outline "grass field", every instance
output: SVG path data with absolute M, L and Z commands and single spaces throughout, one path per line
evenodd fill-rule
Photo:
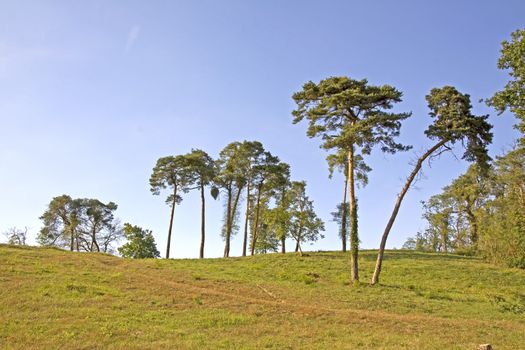
M 0 245 L 0 349 L 15 349 L 263 349 L 476 349 L 479 344 L 492 343 L 495 349 L 525 349 L 525 271 L 494 267 L 474 258 L 402 251 L 387 251 L 381 286 L 349 285 L 349 257 L 339 252 L 309 253 L 305 256 L 274 254 L 242 258 L 192 260 L 127 260 L 102 254 L 72 253 L 55 249 L 19 247 Z M 371 250 L 361 253 L 362 280 L 368 282 L 376 255 Z

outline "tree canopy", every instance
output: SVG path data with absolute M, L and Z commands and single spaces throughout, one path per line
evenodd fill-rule
M 511 35 L 511 41 L 502 41 L 501 55 L 498 61 L 498 69 L 507 70 L 510 77 L 510 81 L 508 81 L 503 90 L 496 93 L 487 100 L 488 105 L 493 106 L 500 114 L 507 110 L 514 114 L 519 120 L 517 128 L 525 135 L 525 29 L 514 31 Z M 522 146 L 525 141 L 522 137 Z
M 127 241 L 125 244 L 118 249 L 119 253 L 126 258 L 140 259 L 151 258 L 156 258 L 160 257 L 160 254 L 156 247 L 155 241 L 151 231 L 142 229 L 141 227 L 132 225 L 128 223 L 125 223 L 123 229 L 123 234 Z

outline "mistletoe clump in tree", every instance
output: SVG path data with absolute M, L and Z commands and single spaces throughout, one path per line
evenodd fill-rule
M 305 84 L 302 90 L 294 94 L 293 98 L 297 105 L 297 109 L 293 111 L 294 124 L 306 119 L 309 124 L 307 131 L 307 137 L 320 137 L 323 142 L 321 147 L 338 155 L 344 154 L 346 157 L 349 200 L 350 233 L 352 281 L 359 281 L 358 264 L 358 226 L 357 203 L 355 192 L 356 172 L 356 165 L 364 160 L 364 156 L 369 155 L 374 147 L 378 146 L 383 152 L 394 153 L 411 148 L 395 142 L 395 138 L 399 135 L 402 121 L 410 116 L 410 113 L 396 113 L 390 112 L 395 103 L 401 102 L 402 93 L 390 85 L 384 85 L 380 86 L 370 85 L 366 79 L 356 80 L 343 76 L 324 79 L 317 84 L 311 81 Z

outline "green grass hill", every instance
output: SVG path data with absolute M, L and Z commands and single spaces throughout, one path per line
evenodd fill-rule
M 305 256 L 272 254 L 243 258 L 189 260 L 129 260 L 102 254 L 73 253 L 56 249 L 0 245 L 0 349 L 326 349 L 477 349 L 478 344 L 491 343 L 495 349 L 525 349 L 525 271 L 495 267 L 469 257 L 400 251 L 387 251 L 381 286 L 349 285 L 349 256 L 339 252 L 309 253 Z M 362 280 L 368 282 L 374 265 L 375 251 L 364 251 L 361 255 Z

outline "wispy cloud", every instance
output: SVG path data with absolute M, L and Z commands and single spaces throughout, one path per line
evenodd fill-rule
M 135 26 L 131 27 L 128 33 L 125 49 L 125 52 L 129 52 L 133 47 L 135 43 L 138 38 L 141 28 L 137 25 L 133 25 Z

